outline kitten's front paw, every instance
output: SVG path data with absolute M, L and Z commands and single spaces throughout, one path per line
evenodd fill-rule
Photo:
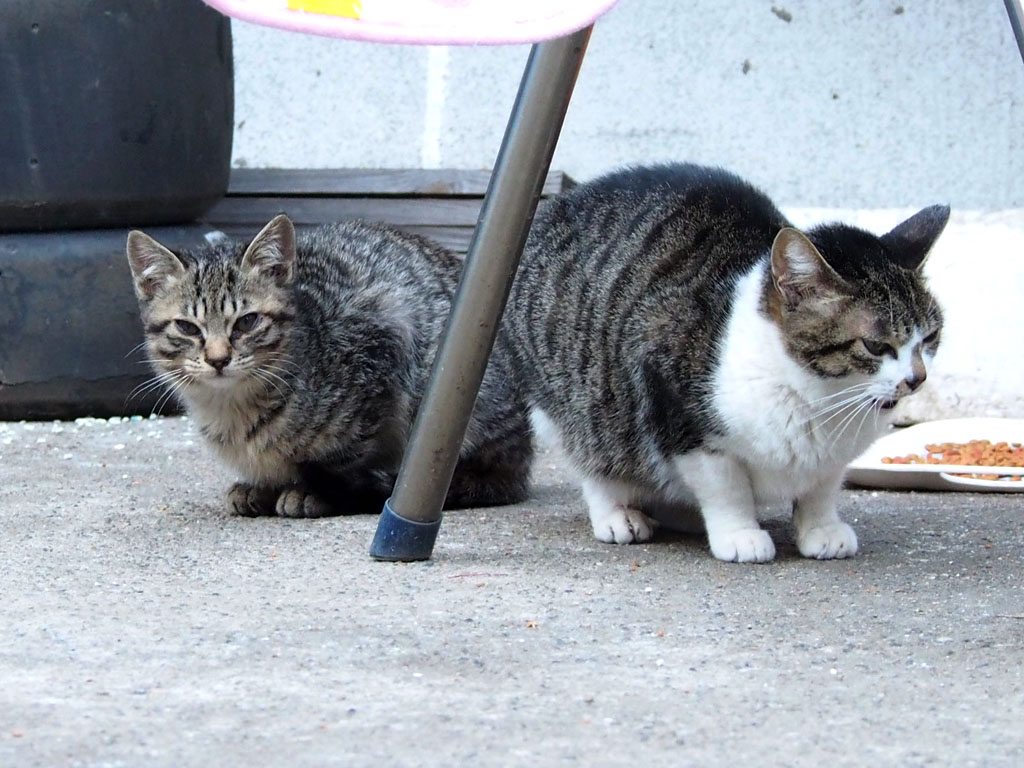
M 276 512 L 279 516 L 293 518 L 314 518 L 334 515 L 332 508 L 319 497 L 301 488 L 290 488 L 281 492 L 276 502 Z
M 775 556 L 775 546 L 768 533 L 760 528 L 742 528 L 726 532 L 720 532 L 714 535 L 709 535 L 709 542 L 712 553 L 719 560 L 744 563 L 751 562 L 759 563 L 772 561 Z
M 654 531 L 655 523 L 642 512 L 632 508 L 621 506 L 617 506 L 596 517 L 591 511 L 591 520 L 595 537 L 602 542 L 622 544 L 638 543 L 646 541 L 652 538 Z
M 231 486 L 226 495 L 226 502 L 229 513 L 236 515 L 250 517 L 274 514 L 275 492 L 266 488 L 262 488 L 239 482 Z
M 840 521 L 803 530 L 798 532 L 797 541 L 800 553 L 805 557 L 819 559 L 836 559 L 852 557 L 856 554 L 858 547 L 858 541 L 855 533 L 849 525 Z

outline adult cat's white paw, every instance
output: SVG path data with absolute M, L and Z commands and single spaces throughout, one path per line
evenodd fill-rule
M 655 523 L 642 512 L 635 509 L 623 506 L 617 506 L 596 514 L 591 509 L 591 520 L 595 537 L 600 541 L 608 543 L 626 544 L 643 542 L 652 538 L 654 531 Z
M 840 521 L 814 527 L 798 532 L 797 542 L 800 553 L 805 557 L 819 559 L 836 559 L 852 557 L 856 554 L 858 547 L 858 541 L 855 533 L 849 525 Z
M 709 542 L 712 553 L 719 560 L 744 563 L 751 562 L 759 563 L 772 561 L 775 556 L 775 546 L 768 533 L 760 528 L 742 528 L 726 532 L 719 532 L 713 535 L 709 535 Z

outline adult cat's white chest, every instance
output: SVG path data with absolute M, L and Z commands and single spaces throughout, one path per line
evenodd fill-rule
M 712 447 L 732 455 L 745 465 L 758 502 L 787 501 L 801 495 L 819 483 L 823 476 L 833 476 L 876 439 L 887 420 L 872 408 L 857 410 L 855 405 L 840 406 L 846 400 L 842 392 L 851 382 L 820 378 L 801 366 L 787 354 L 779 327 L 758 310 L 765 266 L 761 264 L 737 283 L 732 313 L 722 340 L 719 366 L 713 380 L 712 406 L 727 429 L 725 435 L 712 442 Z

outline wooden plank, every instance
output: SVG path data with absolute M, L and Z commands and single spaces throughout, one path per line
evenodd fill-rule
M 226 226 L 264 224 L 279 213 L 286 213 L 297 224 L 312 224 L 351 219 L 382 221 L 401 226 L 441 225 L 446 226 L 475 226 L 482 202 L 479 198 L 431 198 L 413 199 L 391 198 L 302 197 L 296 198 L 268 197 L 227 197 L 218 202 L 205 216 L 205 221 L 221 223 Z
M 358 219 L 386 222 L 406 231 L 421 235 L 457 253 L 464 254 L 472 237 L 490 175 L 488 171 L 400 169 L 236 169 L 232 171 L 228 195 L 203 217 L 208 225 L 236 238 L 249 238 L 277 213 L 287 213 L 300 229 L 335 221 Z M 560 171 L 552 171 L 547 178 L 542 194 L 549 196 L 575 185 L 573 180 Z
M 443 247 L 453 251 L 460 255 L 464 255 L 468 249 L 473 233 L 473 228 L 467 227 L 402 226 L 397 229 L 422 236 Z M 258 232 L 262 224 L 255 224 L 251 226 L 231 225 L 210 221 L 209 227 L 222 231 L 233 239 L 243 240 L 251 238 Z M 314 225 L 301 225 L 296 227 L 299 232 L 310 228 Z
M 228 191 L 229 196 L 371 196 L 406 196 L 419 197 L 442 196 L 481 196 L 485 193 L 491 172 L 480 170 L 426 169 L 232 169 Z M 547 196 L 556 194 L 576 184 L 561 171 L 551 171 L 546 178 L 541 194 Z

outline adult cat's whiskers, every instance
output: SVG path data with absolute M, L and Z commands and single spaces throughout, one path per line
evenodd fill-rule
M 842 417 L 841 422 L 850 412 L 851 408 L 854 413 L 865 403 L 869 403 L 873 402 L 872 398 L 865 393 L 860 393 L 839 404 L 824 411 L 822 415 L 827 412 L 831 414 L 815 426 L 819 428 L 823 427 L 836 418 Z
M 880 412 L 874 408 L 874 403 L 872 403 L 871 407 L 865 408 L 856 432 L 854 436 L 854 443 L 858 440 L 860 432 L 869 415 L 874 414 L 876 415 Z
M 837 392 L 807 401 L 808 403 L 812 405 L 848 395 L 853 392 L 866 389 L 873 385 L 869 382 L 862 382 L 864 383 L 855 384 L 845 388 Z
M 863 400 L 844 418 L 829 432 L 828 440 L 838 439 L 857 416 L 862 412 L 865 416 L 872 410 L 874 403 L 873 399 L 868 398 Z M 860 424 L 863 425 L 863 417 Z M 858 426 L 858 435 L 860 430 Z
M 813 430 L 819 430 L 835 420 L 840 419 L 829 430 L 825 439 L 828 443 L 837 441 L 859 415 L 860 419 L 854 438 L 856 440 L 867 418 L 874 410 L 876 400 L 868 391 L 870 384 L 859 384 L 845 389 L 841 394 L 848 394 L 846 398 L 836 403 L 829 404 L 815 413 L 808 422 L 827 414 L 827 418 L 813 425 Z
M 827 418 L 820 422 L 819 427 L 827 423 L 851 406 L 859 403 L 867 397 L 867 392 L 862 392 L 851 396 L 844 400 L 837 403 L 831 404 L 819 410 L 811 419 L 815 419 L 830 414 Z
M 867 396 L 867 391 L 871 386 L 870 382 L 850 386 L 832 395 L 809 401 L 811 405 L 824 401 L 825 405 L 815 411 L 801 423 L 801 426 L 828 414 L 832 414 L 828 418 L 816 425 L 816 428 L 821 427 L 844 412 L 850 406 L 858 403 Z M 828 403 L 827 401 L 843 396 L 843 399 L 836 402 Z

